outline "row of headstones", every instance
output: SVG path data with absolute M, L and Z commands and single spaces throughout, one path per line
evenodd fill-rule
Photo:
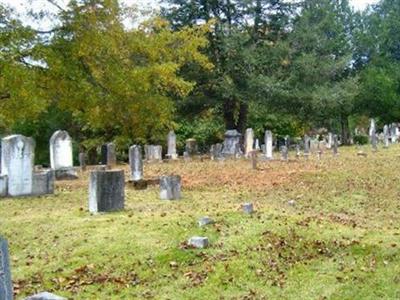
M 400 133 L 399 128 L 396 123 L 393 123 L 389 125 L 384 125 L 383 130 L 383 131 L 380 136 L 377 134 L 376 123 L 374 119 L 371 119 L 370 121 L 369 136 L 370 140 L 373 150 L 377 150 L 377 146 L 380 139 L 381 140 L 383 141 L 384 148 L 388 148 L 390 144 L 397 143 L 398 139 L 399 141 Z

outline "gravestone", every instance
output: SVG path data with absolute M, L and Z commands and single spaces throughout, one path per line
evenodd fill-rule
M 198 149 L 197 140 L 192 138 L 188 139 L 186 141 L 185 151 L 189 157 L 194 156 L 198 154 Z
M 396 123 L 392 123 L 391 126 L 391 141 L 392 143 L 396 143 L 398 139 L 399 135 L 398 134 L 398 127 Z
M 298 144 L 296 144 L 296 158 L 299 159 L 301 155 L 300 145 Z
M 389 142 L 390 136 L 389 131 L 389 127 L 388 125 L 384 125 L 383 132 L 384 138 L 383 136 L 384 142 L 384 148 L 388 148 L 389 146 Z
M 0 236 L 0 299 L 3 300 L 12 300 L 13 298 L 13 287 L 11 278 L 11 274 L 9 256 L 8 244 L 6 240 Z
M 81 171 L 85 171 L 86 169 L 86 154 L 82 152 L 80 153 L 79 154 L 79 162 L 81 170 Z
M 173 176 L 161 176 L 160 179 L 160 199 L 163 200 L 179 200 L 181 197 L 181 177 L 172 175 Z
M 335 134 L 334 133 L 332 140 L 332 144 L 333 142 L 332 147 L 333 154 L 334 156 L 338 155 L 338 136 Z
M 259 139 L 257 139 L 255 140 L 255 144 L 254 148 L 256 151 L 260 151 L 261 150 L 260 146 Z
M 131 172 L 131 179 L 134 181 L 139 181 L 143 179 L 143 166 L 142 153 L 142 149 L 140 145 L 134 145 L 130 147 L 129 152 L 129 161 Z
M 117 161 L 116 158 L 116 148 L 114 143 L 106 143 L 108 144 L 103 144 L 101 148 L 101 163 L 102 165 L 106 165 L 109 168 L 111 168 L 115 166 Z
M 68 179 L 77 179 L 78 177 L 76 171 L 73 166 L 73 155 L 72 140 L 67 131 L 58 130 L 51 136 L 49 144 L 50 146 L 50 161 L 51 167 L 55 172 L 55 178 L 59 180 Z
M 284 145 L 284 146 L 281 147 L 281 160 L 284 161 L 288 161 L 288 147 Z
M 2 153 L 1 157 L 2 161 L 1 168 L 1 175 L 7 175 L 8 181 L 8 195 L 13 196 L 21 196 L 30 195 L 32 192 L 33 175 L 34 161 L 34 153 L 35 143 L 33 139 L 20 135 L 12 135 L 2 139 Z
M 225 138 L 224 140 L 222 153 L 224 157 L 238 157 L 242 155 L 242 151 L 240 147 L 240 143 L 241 135 L 237 130 L 229 130 L 225 132 Z
M 223 145 L 219 143 L 212 145 L 210 150 L 211 160 L 219 160 L 223 159 L 222 151 Z
M 372 137 L 372 136 L 376 135 L 376 124 L 374 119 L 370 119 L 369 135 L 371 139 Z
M 311 142 L 311 138 L 307 135 L 305 135 L 304 138 L 304 155 L 307 159 L 308 158 L 310 154 Z
M 331 149 L 333 146 L 334 141 L 333 140 L 333 135 L 330 131 L 328 134 L 328 140 L 326 146 L 327 149 Z
M 266 130 L 265 133 L 264 139 L 265 151 L 265 158 L 269 160 L 273 159 L 273 138 L 272 133 L 270 130 Z
M 32 195 L 38 195 L 53 194 L 54 192 L 54 185 L 56 177 L 55 175 L 55 171 L 51 169 L 52 170 L 43 170 L 38 172 L 34 172 L 33 176 Z
M 7 190 L 8 184 L 8 179 L 7 175 L 0 175 L 0 197 L 6 197 L 8 193 L 8 188 Z
M 176 147 L 176 135 L 174 131 L 171 131 L 168 133 L 167 142 L 168 147 L 167 152 L 167 157 L 174 160 L 178 158 Z
M 202 217 L 198 220 L 199 227 L 200 226 L 201 227 L 211 224 L 215 223 L 214 222 L 210 217 L 206 216 Z
M 252 203 L 245 203 L 242 205 L 242 209 L 244 213 L 248 214 L 252 214 L 254 212 L 254 208 Z
M 192 237 L 191 237 L 188 242 L 188 245 L 193 247 L 196 248 L 204 248 L 208 247 L 209 243 L 209 241 L 207 237 L 203 237 L 196 236 Z
M 151 162 L 158 161 L 162 161 L 162 146 L 158 145 L 145 145 L 145 157 L 146 161 Z
M 25 300 L 67 300 L 66 298 L 62 297 L 59 296 L 52 293 L 46 292 L 42 292 L 37 294 L 36 294 L 32 296 L 25 298 Z
M 248 159 L 251 155 L 251 153 L 254 149 L 253 150 L 254 140 L 254 132 L 252 128 L 248 128 L 247 130 L 246 128 L 244 144 L 245 146 L 245 155 Z
M 108 170 L 104 171 L 100 170 L 90 172 L 89 195 L 89 210 L 91 213 L 104 212 L 118 211 L 124 209 L 124 202 L 125 198 L 124 193 L 125 183 L 123 170 Z

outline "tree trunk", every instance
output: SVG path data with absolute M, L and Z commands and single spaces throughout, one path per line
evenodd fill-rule
M 232 129 L 236 129 L 235 118 L 235 101 L 231 99 L 226 99 L 224 102 L 224 110 L 223 112 L 225 124 L 226 129 L 228 130 Z
M 342 144 L 347 145 L 351 144 L 350 143 L 350 134 L 349 125 L 348 116 L 341 115 L 341 136 Z
M 237 129 L 240 133 L 244 134 L 246 129 L 248 113 L 248 104 L 246 103 L 241 103 L 239 109 L 239 116 L 237 125 Z

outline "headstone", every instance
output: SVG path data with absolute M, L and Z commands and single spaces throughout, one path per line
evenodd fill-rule
M 374 119 L 371 119 L 370 122 L 369 135 L 373 151 L 376 151 L 377 149 L 377 143 L 376 128 L 376 124 Z
M 330 131 L 328 134 L 328 140 L 326 146 L 327 149 L 331 149 L 333 145 L 334 141 L 333 143 L 333 135 Z
M 389 127 L 388 125 L 384 125 L 383 132 L 384 138 L 383 136 L 384 140 L 384 148 L 388 148 L 389 146 L 389 140 L 390 136 L 389 131 Z
M 168 134 L 167 141 L 168 148 L 167 151 L 167 157 L 174 160 L 178 158 L 176 147 L 176 135 L 174 131 L 170 131 Z
M 142 149 L 140 145 L 134 145 L 130 147 L 129 152 L 129 161 L 131 172 L 131 179 L 134 181 L 139 181 L 143 179 L 143 166 L 142 153 Z
M 398 134 L 398 127 L 396 123 L 392 123 L 391 126 L 391 141 L 392 143 L 396 143 L 398 139 L 399 135 Z
M 219 143 L 212 145 L 210 151 L 211 156 L 211 160 L 219 160 L 223 159 L 222 151 L 223 147 L 223 145 Z
M 266 130 L 265 133 L 264 139 L 265 145 L 265 155 L 266 159 L 270 159 L 269 160 L 273 159 L 273 138 L 272 133 L 270 130 Z
M 282 146 L 281 149 L 281 160 L 286 161 L 288 161 L 288 147 L 286 146 Z
M 310 154 L 311 142 L 311 138 L 307 135 L 305 135 L 304 138 L 304 155 L 307 159 L 308 158 Z
M 373 134 L 371 137 L 371 143 L 373 151 L 377 151 L 377 148 L 378 138 L 376 134 Z
M 179 200 L 181 197 L 181 177 L 172 175 L 173 176 L 161 176 L 160 179 L 160 199 L 163 200 Z
M 33 175 L 32 195 L 38 195 L 53 194 L 54 192 L 54 185 L 56 176 L 55 175 L 55 171 L 51 169 L 52 170 L 43 170 L 39 172 L 35 172 Z
M 89 196 L 89 210 L 91 213 L 116 211 L 124 209 L 124 202 L 125 198 L 124 193 L 125 183 L 123 170 L 111 170 L 103 171 L 97 170 L 90 173 Z
M 102 145 L 101 152 L 101 164 L 106 166 L 111 169 L 111 168 L 115 166 L 117 162 L 116 157 L 116 148 L 114 143 L 109 143 Z
M 203 237 L 196 236 L 192 237 L 191 237 L 188 242 L 188 245 L 193 247 L 196 248 L 204 248 L 208 247 L 209 243 L 209 241 L 207 237 Z
M 296 144 L 296 158 L 299 159 L 301 155 L 300 145 L 298 144 Z
M 248 214 L 252 214 L 254 212 L 254 208 L 252 203 L 245 203 L 242 205 L 242 209 L 244 213 Z
M 50 158 L 51 168 L 55 170 L 59 169 L 68 168 L 73 168 L 73 155 L 72 140 L 67 131 L 58 130 L 51 136 L 50 141 Z
M 245 148 L 245 155 L 248 159 L 250 157 L 253 150 L 254 140 L 254 132 L 252 128 L 247 128 L 245 134 L 245 142 L 244 140 Z
M 36 294 L 32 296 L 25 298 L 25 300 L 67 300 L 67 298 L 61 297 L 52 293 L 46 292 L 43 292 Z
M 84 171 L 86 170 L 86 154 L 82 152 L 80 153 L 79 154 L 79 161 L 81 170 Z
M 1 171 L 1 175 L 7 175 L 8 179 L 8 194 L 11 196 L 21 196 L 30 195 L 32 191 L 34 160 L 34 153 L 35 143 L 33 139 L 20 135 L 12 135 L 2 139 L 2 151 L 1 160 L 2 158 Z
M 189 156 L 194 156 L 198 154 L 198 148 L 196 139 L 190 138 L 192 139 L 187 139 L 186 142 L 185 150 Z
M 242 155 L 242 150 L 241 152 L 240 144 L 241 134 L 236 130 L 229 130 L 225 132 L 225 136 L 222 153 L 224 157 L 238 157 Z
M 374 119 L 372 117 L 370 120 L 369 135 L 371 137 L 376 134 L 376 124 Z
M 334 156 L 338 155 L 338 136 L 335 134 L 334 133 L 332 140 L 332 148 L 333 154 Z
M 254 149 L 257 151 L 260 151 L 261 149 L 259 141 L 259 139 L 255 139 Z
M 251 155 L 252 169 L 255 170 L 257 169 L 257 151 L 253 150 L 250 154 Z
M 145 145 L 145 157 L 146 161 L 152 162 L 157 161 L 162 161 L 162 146 L 158 145 Z
M 206 216 L 202 217 L 198 220 L 199 227 L 200 226 L 201 227 L 211 224 L 215 223 L 214 222 L 210 217 Z
M 3 300 L 12 300 L 13 298 L 13 287 L 11 277 L 10 263 L 9 256 L 8 244 L 6 240 L 1 237 L 0 238 L 0 299 Z

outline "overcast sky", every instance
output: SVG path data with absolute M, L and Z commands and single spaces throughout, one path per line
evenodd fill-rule
M 35 11 L 39 11 L 44 8 L 52 9 L 53 7 L 44 0 L 0 0 L 0 3 L 9 5 L 14 8 L 15 8 L 17 12 L 23 16 L 29 9 L 33 9 Z M 136 4 L 141 8 L 149 7 L 152 8 L 157 8 L 157 4 L 158 0 L 120 0 L 120 1 L 129 5 Z M 361 10 L 365 8 L 368 4 L 372 4 L 378 2 L 378 0 L 350 0 L 350 2 L 356 9 Z M 70 1 L 68 0 L 56 0 L 56 2 L 65 5 Z M 35 24 L 42 29 L 45 24 Z M 29 23 L 32 23 L 26 17 L 22 17 Z

